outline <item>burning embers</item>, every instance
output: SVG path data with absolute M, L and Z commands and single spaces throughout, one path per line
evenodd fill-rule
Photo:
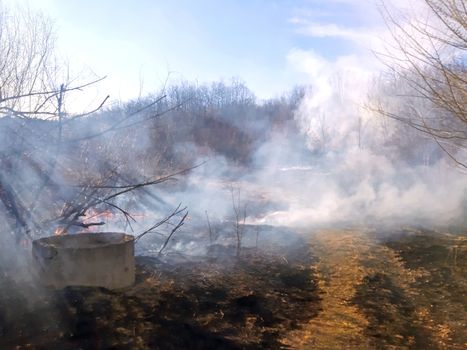
M 87 233 L 103 231 L 118 230 L 126 231 L 128 229 L 133 229 L 132 224 L 139 222 L 140 224 L 151 218 L 145 212 L 129 213 L 121 209 L 119 210 L 113 208 L 107 209 L 102 209 L 90 208 L 79 214 L 75 220 L 60 221 L 54 230 L 54 236 L 59 236 L 67 234 L 83 233 Z
M 60 236 L 66 234 L 66 228 L 64 227 L 57 227 L 54 232 L 54 236 Z
M 107 224 L 113 224 L 115 225 L 119 223 L 118 217 L 113 211 L 108 209 L 104 210 L 99 210 L 91 208 L 82 213 L 79 217 L 79 221 L 73 221 L 72 223 L 65 226 L 58 226 L 54 231 L 54 235 L 58 236 L 70 233 L 76 233 L 77 230 L 86 232 L 98 232 L 99 227 L 103 226 Z
M 123 233 L 105 232 L 98 233 L 85 233 L 73 235 L 59 235 L 40 239 L 33 241 L 33 256 L 38 263 L 41 280 L 47 285 L 58 288 L 69 286 L 93 286 L 114 289 L 127 287 L 133 285 L 135 276 L 134 269 L 134 237 Z

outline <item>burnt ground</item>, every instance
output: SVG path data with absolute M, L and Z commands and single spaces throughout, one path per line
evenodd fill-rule
M 467 295 L 467 236 L 465 231 L 442 232 L 414 229 L 386 232 L 367 229 L 339 229 L 308 234 L 286 249 L 244 250 L 240 258 L 227 254 L 194 261 L 170 263 L 149 257 L 138 257 L 137 281 L 134 287 L 119 292 L 96 288 L 68 288 L 31 297 L 6 277 L 0 278 L 0 349 L 287 349 L 464 349 L 467 344 Z
M 20 349 L 200 349 L 280 349 L 280 337 L 292 329 L 296 329 L 319 313 L 320 299 L 313 265 L 315 261 L 306 243 L 283 252 L 247 250 L 238 258 L 234 254 L 183 263 L 165 263 L 154 257 L 137 257 L 137 281 L 134 287 L 123 291 L 112 291 L 101 288 L 70 287 L 46 294 L 27 309 L 27 300 L 14 292 L 15 285 L 3 285 L 2 289 L 11 291 L 0 298 L 0 349 L 14 349 L 18 344 Z

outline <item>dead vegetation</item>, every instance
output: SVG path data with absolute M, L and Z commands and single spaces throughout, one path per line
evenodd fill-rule
M 260 250 L 243 248 L 240 260 L 235 253 L 235 245 L 230 256 L 220 255 L 200 260 L 175 263 L 152 257 L 138 257 L 137 282 L 134 287 L 120 291 L 77 287 L 45 292 L 40 297 L 28 298 L 27 294 L 16 293 L 18 286 L 11 280 L 1 278 L 3 293 L 0 298 L 0 345 L 2 349 L 282 349 L 320 349 L 339 348 L 362 349 L 464 349 L 466 336 L 464 324 L 467 320 L 465 309 L 466 254 L 465 247 L 465 232 L 453 234 L 410 229 L 403 232 L 377 232 L 370 230 L 340 230 L 317 232 L 309 243 L 299 237 L 292 246 L 278 246 Z M 450 249 L 454 244 L 458 247 L 456 264 Z M 261 227 L 263 234 L 272 234 L 266 227 Z
M 46 295 L 29 309 L 23 307 L 21 297 L 13 294 L 3 295 L 0 305 L 3 317 L 1 332 L 2 350 L 20 345 L 19 349 L 76 349 L 80 348 L 99 349 L 273 349 L 281 347 L 280 338 L 282 334 L 299 327 L 318 314 L 320 305 L 319 291 L 312 266 L 313 260 L 306 246 L 297 246 L 289 251 L 279 252 L 243 254 L 241 259 L 235 256 L 218 258 L 207 261 L 169 264 L 152 257 L 138 257 L 137 282 L 134 287 L 121 292 L 92 288 L 67 288 Z M 12 305 L 16 305 L 20 312 L 4 312 Z

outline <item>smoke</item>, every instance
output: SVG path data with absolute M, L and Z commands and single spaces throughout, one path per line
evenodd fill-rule
M 54 122 L 37 122 L 34 138 L 24 134 L 25 142 L 41 141 L 26 148 L 17 138 L 7 143 L 7 136 L 15 136 L 5 127 L 1 130 L 0 151 L 8 155 L 12 152 L 11 144 L 21 146 L 17 154 L 29 154 L 27 161 L 10 157 L 18 167 L 2 174 L 10 177 L 2 182 L 16 184 L 22 203 L 41 202 L 29 213 L 30 219 L 38 222 L 43 234 L 51 234 L 54 228 L 50 223 L 77 197 L 77 206 L 89 198 L 80 199 L 75 185 L 92 184 L 126 184 L 151 178 L 173 159 L 157 159 L 155 144 L 166 136 L 174 155 L 183 150 L 193 164 L 204 164 L 176 183 L 154 187 L 147 196 L 126 195 L 112 203 L 137 214 L 138 223 L 133 225 L 137 234 L 181 204 L 188 207 L 190 217 L 183 230 L 206 232 L 208 219 L 233 235 L 234 207 L 240 207 L 246 223 L 307 229 L 319 225 L 430 225 L 465 224 L 467 185 L 465 174 L 455 167 L 430 138 L 392 120 L 385 119 L 373 111 L 372 106 L 382 100 L 396 110 L 411 101 L 404 97 L 388 98 L 383 65 L 370 51 L 360 48 L 354 53 L 330 59 L 311 51 L 295 49 L 288 56 L 288 61 L 309 78 L 309 87 L 294 113 L 295 128 L 271 131 L 266 139 L 256 141 L 250 164 L 238 165 L 220 154 L 226 147 L 212 148 L 208 154 L 200 145 L 176 138 L 186 132 L 176 122 L 185 122 L 181 117 L 170 126 L 176 131 L 168 138 L 169 131 L 156 133 L 157 125 L 122 129 L 119 133 L 106 133 L 95 138 L 85 139 L 90 135 L 98 134 L 117 122 L 119 127 L 133 126 L 127 115 L 140 108 L 143 101 L 118 112 L 108 110 L 95 117 L 70 122 L 63 130 L 64 139 L 82 139 L 82 143 L 72 142 L 58 152 L 49 136 Z M 255 120 L 254 100 L 247 102 L 249 117 L 230 121 L 232 128 L 249 128 L 251 135 L 258 134 L 258 130 L 272 128 L 264 119 Z M 343 36 L 344 31 L 328 27 L 319 28 L 315 26 L 311 34 Z M 130 230 L 126 221 L 93 227 L 100 230 Z M 194 239 L 181 235 L 175 246 L 192 251 Z M 46 179 L 47 191 L 43 191 L 43 172 L 33 167 L 54 169 L 51 179 Z M 6 120 L 17 133 L 26 133 L 15 120 Z M 226 124 L 242 110 L 238 107 L 224 117 Z M 12 247 L 14 239 L 7 234 L 5 246 Z M 136 115 L 136 121 L 143 123 L 148 114 Z M 205 102 L 191 101 L 202 112 Z M 382 47 L 376 38 L 369 44 Z M 58 164 L 54 164 L 57 153 L 62 154 Z M 363 37 L 353 31 L 352 40 Z M 158 113 L 162 107 L 154 106 L 152 113 Z M 0 203 L 0 214 L 8 211 Z M 152 243 L 148 236 L 141 245 Z M 214 125 L 221 129 L 224 123 L 200 125 Z M 220 136 L 211 143 L 218 146 Z M 388 33 L 376 32 L 386 38 Z M 217 118 L 214 112 L 209 120 Z M 209 88 L 202 91 L 209 95 Z
M 304 230 L 319 226 L 333 227 L 337 225 L 380 225 L 396 227 L 411 225 L 438 227 L 449 225 L 465 225 L 467 202 L 467 183 L 464 172 L 455 166 L 430 137 L 421 134 L 396 121 L 388 120 L 372 111 L 371 106 L 385 93 L 379 71 L 367 69 L 372 66 L 356 56 L 341 57 L 332 63 L 312 53 L 295 51 L 294 60 L 303 62 L 306 67 L 314 67 L 310 72 L 311 87 L 295 112 L 295 120 L 299 128 L 299 134 L 273 132 L 268 139 L 257 148 L 253 157 L 253 165 L 247 169 L 238 168 L 222 157 L 213 157 L 188 177 L 184 189 L 166 194 L 173 206 L 180 200 L 189 207 L 193 226 L 207 226 L 205 213 L 209 213 L 211 220 L 219 220 L 233 232 L 234 213 L 231 193 L 232 189 L 241 192 L 242 205 L 246 206 L 247 224 L 259 225 L 286 226 Z M 405 100 L 391 100 L 395 108 Z
M 466 175 L 453 165 L 430 138 L 423 136 L 394 121 L 389 121 L 368 109 L 376 95 L 374 73 L 359 66 L 356 57 L 342 58 L 333 63 L 302 52 L 300 56 L 321 61 L 320 69 L 312 75 L 312 87 L 295 112 L 295 117 L 300 133 L 295 135 L 275 132 L 255 150 L 253 165 L 246 169 L 232 165 L 228 160 L 220 156 L 208 158 L 206 164 L 191 173 L 182 189 L 168 193 L 159 192 L 172 207 L 180 200 L 189 207 L 193 226 L 207 226 L 205 214 L 229 227 L 234 219 L 234 213 L 231 193 L 233 189 L 241 193 L 241 203 L 246 205 L 247 224 L 282 226 L 305 229 L 317 226 L 354 225 L 379 225 L 400 227 L 406 225 L 442 226 L 452 224 L 464 224 L 467 194 Z M 415 155 L 407 157 L 406 150 L 416 149 Z
M 428 104 L 410 97 L 410 88 L 387 77 L 386 62 L 380 60 L 374 55 L 392 47 L 394 58 L 399 54 L 387 29 L 378 28 L 373 35 L 366 33 L 365 37 L 369 39 L 351 54 L 329 60 L 312 51 L 295 49 L 288 56 L 289 61 L 309 77 L 310 88 L 295 112 L 295 119 L 300 131 L 299 135 L 274 134 L 256 150 L 254 157 L 254 170 L 236 179 L 235 186 L 242 189 L 249 208 L 248 223 L 309 228 L 318 225 L 332 226 L 337 225 L 423 225 L 428 226 L 465 225 L 467 206 L 467 175 L 443 153 L 432 138 L 396 121 L 384 118 L 374 110 L 382 100 L 390 110 L 403 110 L 410 104 L 436 118 L 436 111 Z M 208 185 L 221 181 L 226 173 L 233 172 L 225 161 L 218 166 L 222 171 L 205 173 L 204 182 L 194 188 L 205 188 L 200 193 L 186 192 L 178 195 L 196 204 L 195 210 L 232 214 L 232 205 L 222 186 L 214 189 Z M 402 6 L 394 19 L 406 21 L 408 27 L 400 27 L 402 31 L 412 29 L 409 23 L 426 10 L 418 1 L 409 6 Z M 321 36 L 343 36 L 344 30 L 323 32 L 327 27 L 310 34 Z M 254 210 L 262 206 L 266 210 Z M 363 35 L 352 35 L 360 39 Z M 196 200 L 196 197 L 210 200 Z
M 269 179 L 280 177 L 280 184 L 270 184 L 281 189 L 276 196 L 288 204 L 288 209 L 270 213 L 261 218 L 252 219 L 252 222 L 302 227 L 317 225 L 331 226 L 342 223 L 353 225 L 383 223 L 387 225 L 432 225 L 465 224 L 467 191 L 466 174 L 443 154 L 432 138 L 421 134 L 393 120 L 387 120 L 374 111 L 374 107 L 384 100 L 389 110 L 404 110 L 409 103 L 431 115 L 434 108 L 409 97 L 410 91 L 388 91 L 385 74 L 387 61 L 383 62 L 375 57 L 374 52 L 391 48 L 391 33 L 380 28 L 370 40 L 360 45 L 355 54 L 343 56 L 330 60 L 320 56 L 313 51 L 293 50 L 288 59 L 308 76 L 311 87 L 294 115 L 302 134 L 306 135 L 309 154 L 287 170 L 287 175 L 277 175 L 282 170 L 276 164 L 272 166 L 276 171 L 259 172 L 256 176 L 263 185 Z M 418 2 L 398 15 L 409 23 L 417 11 L 424 10 Z M 282 158 L 297 159 L 297 154 L 306 155 L 295 147 L 282 147 L 280 153 Z M 260 155 L 268 154 L 274 160 L 277 150 L 273 142 L 262 147 Z M 342 36 L 342 32 L 328 31 L 327 36 Z M 315 32 L 310 35 L 324 36 L 322 31 Z M 398 96 L 388 100 L 388 92 Z M 393 49 L 392 54 L 396 58 L 399 52 Z M 368 51 L 370 45 L 375 51 Z

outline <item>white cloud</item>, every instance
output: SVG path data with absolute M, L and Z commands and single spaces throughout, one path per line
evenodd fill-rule
M 297 33 L 314 38 L 344 39 L 358 46 L 368 49 L 374 49 L 383 47 L 382 41 L 387 41 L 391 39 L 387 24 L 388 18 L 384 18 L 383 14 L 387 11 L 393 16 L 392 20 L 402 23 L 407 23 L 417 18 L 428 18 L 426 4 L 421 0 L 327 0 L 325 4 L 317 0 L 307 0 L 303 8 L 296 12 L 294 16 L 290 18 L 289 22 L 295 25 Z
M 332 37 L 337 38 L 341 38 L 352 41 L 356 43 L 360 43 L 368 41 L 372 39 L 373 35 L 369 33 L 367 29 L 361 30 L 350 28 L 343 27 L 336 24 L 306 23 L 308 24 L 302 24 L 300 28 L 297 29 L 299 33 L 313 37 L 321 38 Z

